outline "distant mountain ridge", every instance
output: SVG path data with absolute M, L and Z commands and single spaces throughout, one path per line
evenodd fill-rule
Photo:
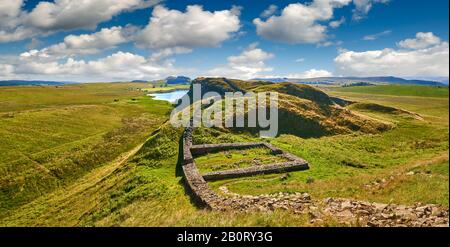
M 58 85 L 73 84 L 77 82 L 69 82 L 51 81 L 31 80 L 0 80 L 0 86 L 30 86 L 49 85 Z
M 384 77 L 380 76 L 381 77 L 323 77 L 302 79 L 294 78 L 256 78 L 251 80 L 258 81 L 265 81 L 278 83 L 285 82 L 291 82 L 303 84 L 315 84 L 338 85 L 345 85 L 357 83 L 386 84 L 409 84 L 435 86 L 448 86 L 447 81 L 443 80 L 437 81 L 421 79 L 406 79 L 397 77 L 389 76 Z M 60 81 L 30 80 L 0 80 L 0 86 L 28 86 L 51 85 L 56 85 L 75 84 L 79 82 Z M 189 84 L 192 80 L 188 77 L 184 76 L 170 76 L 163 80 L 166 84 Z M 132 82 L 148 82 L 144 80 L 135 80 Z
M 292 82 L 306 84 L 319 84 L 342 85 L 355 83 L 362 82 L 378 84 L 413 84 L 417 85 L 440 86 L 449 86 L 443 83 L 435 81 L 423 80 L 412 79 L 410 80 L 397 77 L 389 76 L 384 77 L 329 77 L 309 78 L 305 79 L 287 78 L 257 78 L 252 80 L 258 80 L 274 82 Z
M 169 84 L 189 84 L 191 81 L 192 80 L 188 77 L 184 76 L 171 76 L 166 78 L 166 83 Z

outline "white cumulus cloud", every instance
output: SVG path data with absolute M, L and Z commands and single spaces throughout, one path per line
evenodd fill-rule
M 240 7 L 234 7 L 229 10 L 216 11 L 212 12 L 203 10 L 202 6 L 196 5 L 186 7 L 186 12 L 182 12 L 177 10 L 170 10 L 163 6 L 156 6 L 153 11 L 148 25 L 141 32 L 137 40 L 140 46 L 159 50 L 168 49 L 165 53 L 169 53 L 173 48 L 172 52 L 176 53 L 177 49 L 184 51 L 197 47 L 215 47 L 219 45 L 224 41 L 231 38 L 233 34 L 240 29 L 240 22 L 239 17 L 240 11 Z
M 433 34 L 432 32 L 420 32 L 418 33 L 417 33 L 415 38 L 409 39 L 404 40 L 399 42 L 398 45 L 399 47 L 409 49 L 421 49 L 429 47 L 441 43 L 441 39 Z
M 401 76 L 440 76 L 449 77 L 449 43 L 442 41 L 437 42 L 435 38 L 428 39 L 435 35 L 424 35 L 429 38 L 421 39 L 425 36 L 418 33 L 415 39 L 409 39 L 398 42 L 400 49 L 394 49 L 388 48 L 380 50 L 374 50 L 358 52 L 356 51 L 343 50 L 334 60 L 337 72 L 341 75 L 350 76 L 378 76 L 382 75 Z
M 23 4 L 23 0 L 7 0 L 5 1 L 0 1 L 0 31 L 2 27 L 3 28 L 9 28 L 14 27 L 18 24 L 19 20 L 19 16 L 20 16 L 22 11 L 21 10 Z
M 266 60 L 273 58 L 274 55 L 263 50 L 257 47 L 258 43 L 253 43 L 248 47 L 240 54 L 236 56 L 231 56 L 227 58 L 228 64 L 224 66 L 217 67 L 207 72 L 208 76 L 219 77 L 225 77 L 245 79 L 249 79 L 259 77 L 260 73 L 264 72 L 268 72 L 273 70 L 273 68 L 267 66 L 265 63 Z
M 136 28 L 132 26 L 123 27 L 117 26 L 109 28 L 104 28 L 97 32 L 91 34 L 69 35 L 64 38 L 63 42 L 55 44 L 40 50 L 31 50 L 20 55 L 23 56 L 36 56 L 42 58 L 57 59 L 61 57 L 84 54 L 94 54 L 100 52 L 101 50 L 113 48 L 121 44 L 129 42 L 132 40 L 133 36 L 136 32 Z
M 17 58 L 10 58 L 6 61 L 0 60 L 0 69 L 6 78 L 20 78 L 72 80 L 92 82 L 93 81 L 115 81 L 135 79 L 156 79 L 166 77 L 170 75 L 177 74 L 189 71 L 187 70 L 175 68 L 172 63 L 166 63 L 164 64 L 156 63 L 145 57 L 128 52 L 120 51 L 106 57 L 95 60 L 87 61 L 81 59 L 79 60 L 70 57 L 62 61 L 47 60 L 47 61 L 35 56 L 27 56 L 23 55 Z
M 332 73 L 326 70 L 316 69 L 311 69 L 300 73 L 296 73 L 290 74 L 286 77 L 288 78 L 303 79 L 313 78 L 324 77 L 328 77 L 332 76 Z
M 122 12 L 148 7 L 160 1 L 153 0 L 85 0 L 81 1 L 65 0 L 57 0 L 53 3 L 49 2 L 40 2 L 28 15 L 26 19 L 27 24 L 42 30 L 70 30 L 83 28 L 92 29 L 96 27 L 98 23 L 109 20 L 114 16 Z
M 0 76 L 5 77 L 11 77 L 13 76 L 14 68 L 12 65 L 8 64 L 4 64 L 0 63 Z
M 8 42 L 15 41 L 37 36 L 50 34 L 54 32 L 81 29 L 95 29 L 99 23 L 110 20 L 113 17 L 124 12 L 149 7 L 160 2 L 160 0 L 85 0 L 81 1 L 65 0 L 56 0 L 53 2 L 43 1 L 38 3 L 35 8 L 28 12 L 21 9 L 23 5 L 23 0 L 9 0 L 0 2 L 0 42 Z
M 326 39 L 327 26 L 321 23 L 328 21 L 333 18 L 333 12 L 335 8 L 339 8 L 349 4 L 352 0 L 315 0 L 308 4 L 296 3 L 290 4 L 283 9 L 281 15 L 277 16 L 272 16 L 265 21 L 259 18 L 254 19 L 253 22 L 256 26 L 258 35 L 270 40 L 293 44 L 304 43 L 316 43 Z M 337 26 L 337 22 L 331 25 Z

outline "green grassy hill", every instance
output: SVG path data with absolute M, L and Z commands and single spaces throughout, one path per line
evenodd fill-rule
M 324 92 L 308 85 L 304 85 L 289 83 L 248 82 L 223 78 L 198 78 L 193 82 L 200 84 L 202 89 L 202 94 L 213 91 L 223 95 L 227 92 L 236 92 L 236 91 L 257 93 L 262 92 L 279 92 L 279 101 L 278 105 L 279 113 L 279 134 L 291 134 L 302 137 L 317 137 L 338 134 L 346 134 L 358 131 L 366 133 L 376 133 L 387 130 L 393 127 L 392 125 L 356 114 L 354 114 L 334 103 L 332 99 Z M 246 131 L 255 134 L 260 130 L 256 128 L 231 128 L 235 131 Z M 237 114 L 248 114 L 248 108 L 243 112 Z M 221 101 L 215 103 L 224 105 Z M 192 88 L 190 93 L 192 96 Z
M 370 133 L 362 131 L 353 131 L 312 138 L 303 138 L 298 135 L 285 133 L 275 138 L 263 139 L 309 161 L 310 170 L 283 174 L 265 175 L 212 182 L 210 186 L 215 189 L 225 185 L 231 192 L 253 195 L 280 192 L 309 192 L 313 198 L 340 197 L 399 204 L 432 203 L 448 206 L 448 98 L 374 94 L 368 93 L 326 92 L 353 101 L 363 102 L 341 109 L 357 119 L 371 119 L 371 123 L 388 123 L 396 126 L 392 129 Z M 62 182 L 48 190 L 25 190 L 20 193 L 34 195 L 25 201 L 11 206 L 0 214 L 0 225 L 15 226 L 21 225 L 62 226 L 311 226 L 310 216 L 283 210 L 268 212 L 214 212 L 198 208 L 186 191 L 180 170 L 180 141 L 183 128 L 173 128 L 169 123 L 162 124 L 168 105 L 160 101 L 145 100 L 121 88 L 113 96 L 97 106 L 109 108 L 114 114 L 103 114 L 109 124 L 104 123 L 97 129 L 118 133 L 123 124 L 120 119 L 135 110 L 134 118 L 150 113 L 145 119 L 159 119 L 137 134 L 130 134 L 114 147 L 129 146 L 120 150 L 116 150 L 98 166 L 96 162 L 67 182 Z M 194 143 L 209 143 L 261 141 L 259 137 L 251 133 L 214 128 L 197 128 L 194 133 Z M 319 114 L 318 109 L 305 107 L 323 107 L 323 105 L 311 100 L 284 93 L 283 100 L 292 105 L 292 109 L 298 109 L 298 117 L 308 112 Z M 89 123 L 97 123 L 102 111 L 93 112 L 67 121 L 67 133 L 80 123 L 87 136 L 95 132 Z M 9 168 L 2 174 L 13 178 L 39 175 Z M 235 87 L 255 90 L 268 84 L 253 86 L 245 82 L 233 81 Z M 59 117 L 55 117 L 49 121 L 23 124 L 38 129 L 43 129 Z M 332 226 L 342 224 L 332 218 L 324 220 L 320 225 Z M 104 140 L 98 150 L 111 149 Z M 14 201 L 16 197 L 3 197 L 1 201 Z M 223 161 L 244 154 L 232 154 L 231 158 L 224 155 Z M 221 163 L 220 156 L 213 156 L 216 165 Z M 47 142 L 58 140 L 54 136 L 46 138 Z M 109 100 L 124 95 L 117 103 Z M 420 119 L 407 112 L 420 113 Z M 37 140 L 43 137 L 23 134 Z M 78 147 L 79 152 L 85 152 L 82 143 Z M 53 126 L 50 132 L 57 132 L 59 127 Z M 29 153 L 25 145 L 22 153 Z M 63 111 L 67 106 L 55 108 Z M 324 117 L 320 122 L 331 121 Z M 63 177 L 55 181 L 66 181 Z M 2 158 L 8 160 L 9 154 Z M 42 181 L 37 176 L 35 181 Z M 46 106 L 50 111 L 54 108 Z M 148 138 L 142 146 L 138 146 Z
M 140 84 L 114 84 L 92 84 L 39 87 L 7 87 L 0 89 L 1 106 L 0 119 L 0 197 L 0 215 L 8 210 L 13 209 L 59 187 L 66 186 L 94 168 L 114 159 L 124 152 L 131 149 L 141 142 L 166 119 L 171 105 L 151 100 L 136 88 Z
M 445 98 L 449 98 L 449 88 L 447 87 L 426 86 L 414 85 L 380 85 L 376 86 L 372 86 L 352 87 L 329 87 L 328 89 L 331 91 L 341 92 L 358 93 L 364 93 L 384 95 L 409 96 L 430 97 Z

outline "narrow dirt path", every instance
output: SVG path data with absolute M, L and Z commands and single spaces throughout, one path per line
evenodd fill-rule
M 93 173 L 90 177 L 89 175 L 91 174 L 86 175 L 83 179 L 84 180 L 80 180 L 81 183 L 85 182 L 85 181 L 90 183 L 90 185 L 86 185 L 86 187 L 84 187 L 80 186 L 78 190 L 83 191 L 92 187 L 105 180 L 110 176 L 125 163 L 128 159 L 136 154 L 142 147 L 145 143 L 145 142 L 140 144 L 131 150 L 122 154 L 117 158 L 108 164 L 103 167 L 105 168 L 97 172 L 97 174 Z

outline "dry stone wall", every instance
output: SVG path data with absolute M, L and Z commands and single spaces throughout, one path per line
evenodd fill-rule
M 208 208 L 215 209 L 231 208 L 236 207 L 240 208 L 246 204 L 254 204 L 249 201 L 244 201 L 241 199 L 237 202 L 231 199 L 220 196 L 216 193 L 208 186 L 207 181 L 249 176 L 261 174 L 275 173 L 295 171 L 308 169 L 308 162 L 282 150 L 270 144 L 263 142 L 233 143 L 193 145 L 193 127 L 187 127 L 183 134 L 183 170 L 186 182 L 193 195 L 200 203 Z M 195 164 L 193 155 L 200 155 L 212 152 L 235 149 L 241 149 L 256 148 L 263 147 L 270 149 L 273 154 L 281 155 L 290 161 L 289 162 L 279 163 L 260 166 L 254 166 L 245 168 L 201 174 Z
M 203 174 L 203 178 L 207 181 L 212 181 L 226 179 L 243 177 L 264 174 L 279 173 L 304 170 L 308 169 L 308 163 L 288 162 L 283 163 L 273 164 L 267 165 L 253 166 L 245 168 L 213 172 Z
M 209 209 L 223 211 L 229 210 L 242 211 L 258 211 L 289 210 L 294 213 L 309 214 L 311 225 L 322 225 L 324 220 L 331 217 L 336 219 L 342 224 L 347 225 L 370 226 L 440 226 L 449 227 L 449 215 L 448 208 L 435 205 L 418 205 L 408 206 L 388 204 L 373 203 L 348 199 L 330 198 L 323 200 L 314 200 L 306 193 L 285 193 L 267 194 L 256 196 L 236 194 L 228 191 L 227 187 L 221 186 L 219 195 L 208 186 L 207 180 L 220 179 L 239 176 L 260 174 L 249 168 L 206 174 L 202 175 L 196 167 L 191 150 L 196 154 L 203 154 L 212 151 L 222 150 L 229 147 L 240 148 L 260 147 L 264 145 L 275 153 L 280 154 L 293 161 L 286 164 L 278 171 L 289 171 L 295 166 L 295 170 L 300 168 L 307 169 L 308 165 L 306 161 L 266 143 L 256 143 L 216 144 L 192 145 L 192 138 L 193 128 L 186 128 L 183 138 L 183 170 L 186 183 L 196 200 Z M 272 167 L 272 172 L 279 168 Z
M 269 149 L 275 155 L 280 155 L 290 161 L 288 162 L 278 163 L 237 169 L 213 172 L 203 174 L 203 178 L 208 181 L 218 180 L 251 176 L 262 174 L 278 173 L 296 171 L 309 169 L 308 162 L 305 160 L 284 151 L 268 143 L 262 142 L 249 142 L 245 143 L 233 143 L 211 144 L 192 145 L 190 149 L 191 154 L 187 154 L 187 159 L 190 159 L 194 155 L 200 155 L 220 151 L 255 148 L 263 147 Z

